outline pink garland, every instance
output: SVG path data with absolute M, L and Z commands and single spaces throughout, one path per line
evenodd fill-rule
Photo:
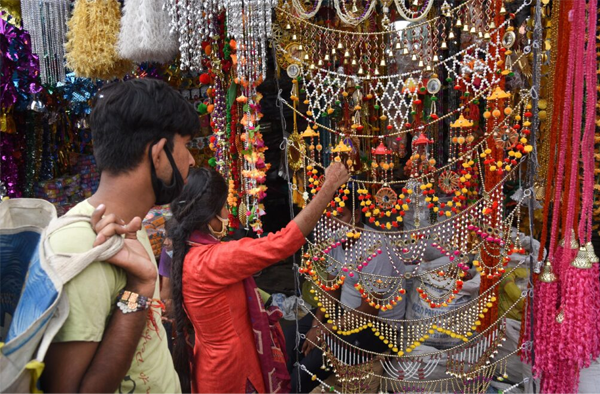
M 593 270 L 578 268 L 570 265 L 578 252 L 571 249 L 571 253 L 563 253 L 561 271 L 566 273 L 562 290 L 563 295 L 564 321 L 561 327 L 561 333 L 559 343 L 559 352 L 561 359 L 561 367 L 558 374 L 558 392 L 577 392 L 579 383 L 579 369 L 589 367 L 593 351 L 597 314 L 589 305 L 594 306 L 596 297 L 594 281 L 598 278 L 591 277 Z M 584 72 L 588 79 L 587 90 L 589 95 L 590 85 L 589 71 L 591 51 L 592 32 L 595 32 L 595 23 L 590 12 L 590 24 L 594 29 L 590 31 L 588 49 L 584 57 L 585 39 L 585 1 L 575 3 L 575 10 L 574 21 L 577 25 L 574 30 L 579 32 L 574 43 L 577 58 L 585 61 L 576 63 L 575 95 L 574 100 L 572 143 L 571 173 L 566 223 L 565 246 L 570 245 L 571 234 L 570 229 L 574 228 L 575 214 L 575 201 L 577 182 L 579 174 L 578 167 L 581 147 L 588 142 L 589 120 L 592 116 L 587 111 L 586 131 L 582 142 L 581 134 L 584 92 Z M 587 211 L 586 202 L 591 205 L 589 193 L 584 182 L 582 214 Z M 584 169 L 588 168 L 589 147 L 583 146 L 581 153 L 584 160 Z M 580 231 L 580 239 L 585 243 L 584 233 Z M 594 1 L 590 1 L 589 7 L 593 7 Z
M 582 157 L 584 165 L 583 197 L 581 214 L 579 226 L 579 234 L 582 245 L 591 241 L 592 231 L 592 219 L 594 187 L 594 147 L 595 119 L 594 114 L 597 101 L 596 78 L 596 59 L 594 32 L 596 32 L 596 27 L 597 19 L 590 14 L 588 28 L 588 43 L 586 61 L 586 104 L 586 118 L 585 129 L 582 146 Z M 589 0 L 589 10 L 593 10 L 597 9 L 597 0 Z
M 535 292 L 534 305 L 535 320 L 534 333 L 535 342 L 534 340 L 535 363 L 533 366 L 533 372 L 535 377 L 539 377 L 545 371 L 553 371 L 556 358 L 552 351 L 553 345 L 558 333 L 557 324 L 555 318 L 557 312 L 558 290 L 558 282 L 545 283 L 538 280 L 538 285 Z M 526 355 L 530 352 L 522 352 Z
M 563 254 L 562 248 L 557 247 L 558 229 L 561 218 L 560 212 L 566 165 L 566 149 L 560 149 L 567 146 L 570 118 L 572 108 L 573 82 L 575 74 L 575 64 L 576 54 L 573 45 L 569 49 L 566 82 L 566 89 L 563 107 L 561 131 L 556 178 L 554 201 L 548 259 L 553 265 L 554 272 L 558 279 L 552 284 L 537 282 L 534 297 L 534 316 L 536 323 L 534 347 L 536 358 L 533 370 L 536 376 L 542 375 L 542 392 L 558 392 L 554 389 L 559 386 L 558 373 L 561 363 L 556 364 L 559 355 L 558 351 L 557 340 L 560 333 L 560 327 L 556 321 L 560 280 L 563 276 L 560 262 Z M 570 42 L 574 42 L 577 35 L 577 29 L 573 27 L 570 30 Z
M 566 89 L 563 106 L 561 133 L 561 138 L 559 147 L 558 164 L 558 169 L 556 175 L 556 180 L 554 201 L 552 219 L 551 232 L 548 258 L 552 263 L 561 261 L 553 258 L 556 250 L 558 234 L 559 232 L 558 227 L 561 220 L 560 210 L 561 206 L 561 198 L 563 190 L 566 162 L 566 155 L 567 137 L 569 133 L 569 125 L 572 106 L 573 86 L 572 86 L 575 74 L 575 63 L 576 55 L 573 46 L 569 46 L 569 51 L 566 81 Z M 559 281 L 562 276 L 562 268 L 560 263 L 553 264 L 554 272 Z M 569 42 L 574 42 L 577 35 L 576 29 L 571 26 Z
M 564 102 L 558 165 L 551 232 L 549 259 L 556 263 L 553 268 L 560 281 L 551 283 L 538 282 L 536 287 L 535 314 L 536 321 L 535 346 L 536 362 L 534 366 L 534 375 L 542 374 L 542 392 L 574 392 L 578 390 L 580 369 L 589 366 L 592 359 L 600 355 L 600 283 L 598 279 L 599 270 L 596 263 L 592 269 L 580 269 L 570 265 L 579 251 L 570 249 L 571 235 L 575 220 L 575 202 L 580 152 L 583 160 L 584 176 L 582 198 L 582 209 L 578 230 L 582 246 L 591 235 L 591 210 L 593 195 L 593 159 L 594 107 L 596 102 L 595 81 L 596 65 L 594 36 L 596 29 L 596 19 L 590 12 L 588 20 L 588 45 L 585 51 L 586 33 L 586 1 L 574 1 L 570 40 L 573 44 L 569 51 L 565 98 Z M 566 160 L 566 147 L 569 131 L 572 136 L 571 172 L 569 182 L 568 198 L 562 205 L 567 204 L 566 225 L 564 229 L 564 247 L 555 247 L 558 233 Z M 584 92 L 584 75 L 586 84 L 586 118 L 584 135 L 581 139 Z M 561 296 L 564 320 L 560 325 L 556 320 L 559 291 Z M 589 0 L 589 10 L 596 10 L 598 0 Z M 568 126 L 572 118 L 572 130 Z M 577 63 L 575 59 L 585 59 Z
M 597 18 L 592 15 L 593 10 L 597 10 L 598 0 L 590 0 L 588 8 L 589 12 L 588 25 L 588 40 L 586 58 L 587 62 L 586 83 L 586 116 L 585 131 L 582 144 L 584 169 L 583 196 L 582 210 L 579 227 L 579 234 L 582 245 L 591 241 L 592 233 L 592 219 L 594 188 L 594 144 L 595 122 L 594 112 L 597 101 L 596 79 L 597 65 L 595 33 L 596 32 Z M 594 360 L 600 356 L 600 283 L 599 266 L 596 262 L 588 274 L 592 282 L 590 286 L 592 306 L 589 310 L 590 327 L 588 331 L 591 335 L 590 342 L 591 359 Z

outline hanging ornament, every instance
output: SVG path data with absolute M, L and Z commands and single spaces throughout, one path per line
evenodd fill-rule
M 149 62 L 168 63 L 178 54 L 177 38 L 175 32 L 169 32 L 169 24 L 170 20 L 167 11 L 163 9 L 163 0 L 125 0 L 118 42 L 118 52 L 121 57 L 138 63 Z
M 75 4 L 71 18 L 68 22 L 67 43 L 65 44 L 67 65 L 77 76 L 109 80 L 115 78 L 121 78 L 132 69 L 132 64 L 128 61 L 119 57 L 116 46 L 119 34 L 121 17 L 120 4 L 115 0 L 77 0 Z
M 205 0 L 201 1 L 181 0 L 167 0 L 166 5 L 167 12 L 170 17 L 170 34 L 174 37 L 178 37 L 179 41 L 179 49 L 181 56 L 181 68 L 184 70 L 189 69 L 193 71 L 198 71 L 202 70 L 202 60 L 206 54 L 205 49 L 207 42 L 211 40 L 213 34 L 218 35 L 217 30 L 215 26 L 217 22 L 217 16 L 224 8 L 225 2 L 217 0 Z M 232 25 L 241 23 L 241 14 L 239 20 L 230 20 Z M 164 30 L 162 34 L 167 34 Z
M 70 2 L 66 0 L 45 1 L 35 0 L 22 0 L 21 4 L 23 23 L 24 28 L 30 33 L 33 52 L 37 54 L 40 62 L 40 76 L 43 84 L 54 84 L 65 81 L 64 48 L 66 29 L 66 24 L 70 9 Z

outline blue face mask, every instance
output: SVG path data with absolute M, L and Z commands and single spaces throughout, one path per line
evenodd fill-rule
M 166 253 L 172 260 L 173 254 L 173 250 L 168 250 L 167 249 Z

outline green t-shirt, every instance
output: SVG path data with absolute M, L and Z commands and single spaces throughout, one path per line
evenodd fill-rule
M 54 339 L 54 342 L 88 341 L 100 342 L 115 307 L 118 294 L 126 285 L 126 275 L 123 270 L 108 263 L 94 262 L 77 276 L 67 283 L 64 288 L 69 300 L 70 310 L 67 320 Z M 168 347 L 166 334 L 161 321 L 162 311 L 158 308 L 152 308 L 156 328 L 149 318 L 140 339 L 130 367 L 117 392 L 126 393 L 181 393 L 180 383 Z M 61 229 L 50 238 L 50 245 L 55 253 L 82 253 L 92 248 L 96 235 L 88 222 L 79 222 Z M 91 215 L 95 208 L 86 201 L 83 201 L 70 210 L 67 215 L 76 214 Z M 152 260 L 156 264 L 146 230 L 140 230 L 137 235 L 138 239 L 147 251 Z M 154 298 L 159 299 L 159 284 L 157 280 Z

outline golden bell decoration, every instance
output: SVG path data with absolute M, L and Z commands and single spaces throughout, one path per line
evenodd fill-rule
M 539 280 L 544 283 L 551 283 L 556 281 L 557 279 L 556 275 L 553 272 L 552 265 L 550 261 L 547 261 L 544 266 L 542 271 L 539 277 Z
M 591 242 L 587 242 L 585 246 L 588 256 L 588 258 L 591 263 L 598 263 L 600 262 L 600 258 L 595 254 L 594 248 Z
M 473 122 L 468 120 L 469 119 L 464 118 L 463 114 L 460 114 L 459 118 L 454 122 L 453 121 L 450 125 L 451 128 L 466 128 L 471 127 L 473 126 Z
M 587 249 L 583 246 L 581 247 L 580 247 L 576 257 L 575 258 L 571 263 L 571 266 L 581 269 L 588 269 L 592 268 L 593 263 L 589 260 L 588 255 Z
M 575 234 L 573 229 L 571 229 L 571 235 L 570 248 L 573 249 L 578 249 L 580 245 L 576 239 Z M 564 238 L 560 241 L 559 246 L 560 246 L 564 248 L 565 246 L 565 240 Z

